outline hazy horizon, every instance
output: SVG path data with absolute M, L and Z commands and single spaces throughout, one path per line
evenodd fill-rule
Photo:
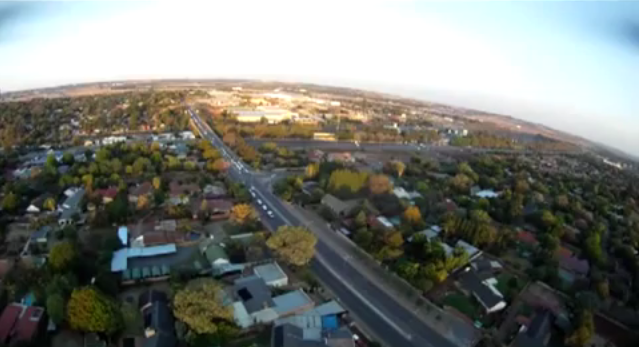
M 638 157 L 638 73 L 637 2 L 589 2 L 553 3 L 549 2 L 425 3 L 414 1 L 384 2 L 308 2 L 306 7 L 292 2 L 195 3 L 187 1 L 181 4 L 148 2 L 70 3 L 38 3 L 16 8 L 0 1 L 0 88 L 4 91 L 39 88 L 78 83 L 141 79 L 180 79 L 239 78 L 322 84 L 358 88 L 503 114 L 540 124 L 607 145 Z

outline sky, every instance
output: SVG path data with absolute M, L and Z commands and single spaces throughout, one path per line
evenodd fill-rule
M 19 4 L 0 1 L 0 90 L 9 91 L 81 82 L 157 78 L 247 78 L 307 82 L 361 88 L 501 113 L 539 123 L 614 147 L 636 156 L 639 150 L 639 106 L 638 1 L 571 2 L 531 1 L 472 1 L 462 2 L 325 0 L 321 1 L 197 1 L 169 2 L 50 2 Z

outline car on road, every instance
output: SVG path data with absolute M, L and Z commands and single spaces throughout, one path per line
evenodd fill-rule
M 250 191 L 251 196 L 254 198 L 256 197 L 256 195 L 254 191 Z
M 268 210 L 266 205 L 262 205 L 263 209 L 263 210 L 267 211 Z
M 274 214 L 273 211 L 269 210 L 268 212 L 267 210 L 267 214 L 270 218 L 274 218 Z
M 262 205 L 262 200 L 261 199 L 257 199 L 257 203 L 260 205 Z

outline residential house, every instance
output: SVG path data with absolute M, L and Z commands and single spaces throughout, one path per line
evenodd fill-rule
M 145 257 L 147 258 L 177 253 L 177 249 L 175 244 L 168 244 L 166 245 L 147 247 L 134 247 L 124 248 L 114 251 L 111 262 L 111 272 L 121 272 L 127 270 L 128 266 L 128 259 L 135 258 Z
M 164 293 L 153 290 L 149 290 L 141 294 L 139 301 L 140 310 L 143 318 L 144 328 L 144 339 L 141 347 L 176 347 L 177 341 L 174 325 L 175 325 L 173 316 L 168 306 L 168 300 Z
M 297 314 L 313 308 L 315 304 L 302 290 L 295 290 L 272 298 L 270 289 L 262 278 L 252 275 L 253 276 L 243 277 L 236 280 L 232 289 L 234 315 L 234 319 L 239 326 L 243 328 L 249 327 L 255 324 L 269 323 L 279 318 Z
M 473 195 L 477 197 L 482 198 L 490 199 L 498 197 L 500 194 L 500 193 L 490 189 L 486 189 L 484 190 L 480 190 L 476 192 Z
M 565 247 L 561 247 L 558 251 L 559 266 L 559 270 L 558 270 L 560 278 L 561 278 L 569 283 L 573 283 L 577 278 L 584 278 L 588 275 L 590 268 L 588 261 L 584 259 L 580 259 L 570 250 Z
M 233 207 L 233 203 L 231 201 L 223 199 L 196 199 L 191 202 L 190 209 L 193 219 L 197 219 L 200 213 L 205 213 L 213 219 L 223 219 L 228 218 L 230 214 Z
M 203 189 L 203 194 L 204 198 L 209 199 L 213 199 L 222 198 L 226 196 L 227 192 L 224 186 L 220 185 L 215 185 L 207 184 Z
M 183 184 L 176 181 L 171 181 L 169 188 L 169 192 L 170 198 L 169 202 L 174 205 L 178 205 L 182 204 L 185 205 L 189 203 L 190 197 L 200 192 L 200 188 L 197 184 L 193 183 L 189 184 Z
M 200 252 L 204 255 L 207 260 L 213 267 L 225 264 L 229 264 L 229 258 L 225 249 L 221 245 L 214 243 L 210 240 L 206 240 L 200 244 Z
M 174 153 L 175 153 L 178 159 L 186 159 L 189 149 L 187 145 L 183 143 L 177 143 L 175 144 L 170 146 L 170 150 Z
M 44 193 L 32 201 L 25 211 L 28 213 L 39 213 L 45 210 L 44 204 L 47 199 L 52 197 L 53 196 L 49 193 Z
M 331 152 L 326 155 L 327 159 L 327 161 L 332 162 L 337 162 L 348 163 L 353 162 L 355 161 L 350 152 Z
M 145 196 L 149 198 L 153 192 L 153 185 L 149 182 L 145 182 L 143 183 L 138 185 L 134 187 L 129 189 L 129 193 L 128 197 L 130 202 L 133 203 L 137 203 L 138 199 L 143 196 Z
M 49 235 L 53 232 L 53 228 L 49 225 L 46 225 L 41 227 L 37 230 L 32 233 L 30 237 L 31 241 L 31 243 L 43 244 L 47 244 Z
M 192 133 L 194 132 L 188 131 L 183 131 L 180 133 L 180 137 L 184 140 L 191 140 L 196 138 L 196 136 Z
M 334 330 L 326 330 L 323 325 L 324 321 L 317 321 L 306 326 L 299 326 L 289 323 L 278 325 L 274 325 L 271 340 L 271 347 L 319 347 L 323 346 L 332 347 L 354 347 L 355 343 L 351 333 L 346 327 Z
M 538 309 L 535 316 L 527 326 L 523 325 L 511 345 L 513 347 L 545 347 L 549 340 L 553 317 L 550 311 L 542 309 Z
M 83 188 L 77 187 L 68 187 L 64 192 L 64 194 L 67 198 L 72 196 L 78 192 L 78 191 L 82 189 Z
M 46 324 L 45 313 L 45 308 L 34 306 L 28 306 L 17 303 L 12 303 L 7 306 L 0 317 L 0 344 L 8 346 L 12 346 L 21 343 L 27 343 L 34 340 L 44 328 Z
M 482 280 L 475 271 L 468 266 L 463 273 L 459 276 L 458 281 L 460 288 L 469 295 L 473 295 L 484 308 L 486 313 L 491 313 L 499 311 L 506 307 L 506 303 L 504 300 L 503 295 L 499 292 L 495 286 L 495 280 L 493 278 Z
M 271 297 L 271 293 L 269 288 L 266 284 L 264 280 L 256 276 L 250 276 L 237 279 L 234 284 L 233 289 L 233 298 L 237 301 L 233 302 L 234 318 L 237 324 L 243 328 L 247 328 L 255 324 L 265 323 L 269 323 L 278 318 L 278 314 L 274 309 L 275 304 Z
M 101 197 L 104 204 L 106 204 L 112 202 L 115 197 L 116 197 L 118 193 L 118 189 L 115 187 L 109 187 L 111 188 L 98 189 L 94 191 L 94 194 Z
M 84 197 L 85 192 L 84 188 L 81 188 L 77 190 L 62 203 L 62 209 L 70 209 L 68 210 L 78 209 L 82 200 Z
M 319 162 L 324 158 L 325 153 L 322 151 L 318 149 L 316 149 L 311 151 L 310 151 L 307 156 L 309 161 L 312 162 L 318 163 Z
M 458 240 L 455 245 L 455 247 L 460 247 L 465 250 L 469 257 L 469 261 L 471 261 L 475 259 L 481 255 L 482 253 L 483 252 L 476 247 L 462 240 Z
M 408 191 L 401 187 L 397 187 L 393 189 L 393 194 L 400 199 L 412 200 L 418 198 L 423 196 L 419 193 L 415 191 L 408 192 Z
M 326 194 L 321 200 L 321 204 L 325 206 L 331 210 L 336 216 L 343 217 L 349 215 L 355 208 L 359 206 L 361 201 L 360 199 L 356 199 L 345 201 L 341 200 L 334 196 L 330 194 Z
M 275 262 L 254 267 L 253 270 L 254 274 L 259 277 L 262 278 L 269 287 L 280 287 L 288 285 L 288 278 L 286 274 L 278 264 L 279 263 Z
M 392 229 L 394 226 L 394 224 L 387 218 L 383 216 L 379 216 L 375 218 L 375 225 L 376 225 L 385 229 Z

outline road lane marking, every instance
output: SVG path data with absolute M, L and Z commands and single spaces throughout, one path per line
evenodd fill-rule
M 315 256 L 318 261 L 323 264 L 326 270 L 328 271 L 337 279 L 363 303 L 367 306 L 388 324 L 401 334 L 404 337 L 409 340 L 412 340 L 412 335 L 406 332 L 395 323 L 382 312 L 372 303 L 367 299 L 331 267 L 325 260 L 323 256 L 316 252 Z

